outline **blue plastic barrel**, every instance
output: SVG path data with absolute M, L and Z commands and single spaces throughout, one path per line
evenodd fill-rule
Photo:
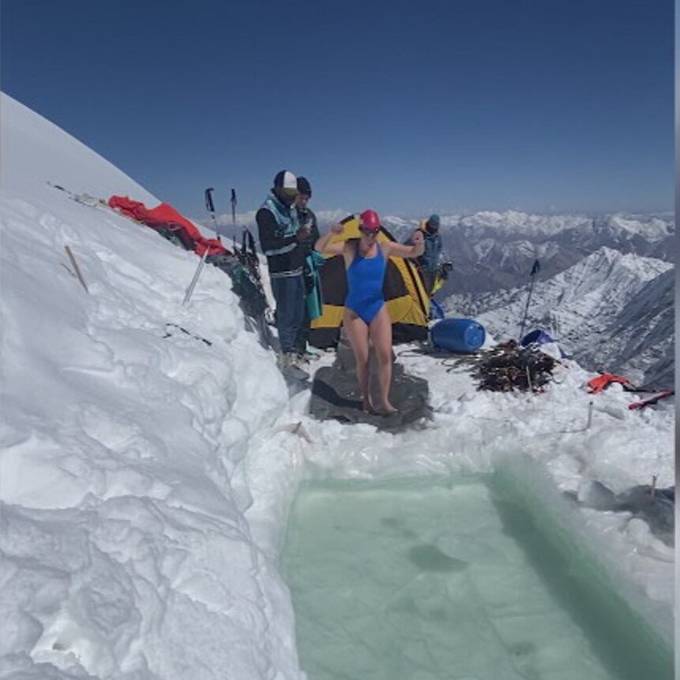
M 483 326 L 473 319 L 459 319 L 449 318 L 437 322 L 430 330 L 432 343 L 435 347 L 458 353 L 469 353 L 477 351 L 484 344 L 485 336 L 485 330 Z

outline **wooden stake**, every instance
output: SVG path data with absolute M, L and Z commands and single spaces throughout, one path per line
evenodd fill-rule
M 78 279 L 85 290 L 89 295 L 89 291 L 83 277 L 79 267 L 73 254 L 69 246 L 65 244 L 65 250 L 68 256 L 76 274 Z

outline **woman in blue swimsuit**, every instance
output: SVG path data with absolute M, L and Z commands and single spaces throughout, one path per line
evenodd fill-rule
M 343 232 L 342 224 L 333 225 L 329 233 L 319 239 L 314 247 L 318 252 L 344 256 L 346 268 L 348 291 L 344 310 L 343 323 L 355 356 L 358 379 L 364 411 L 390 414 L 396 411 L 389 399 L 392 369 L 392 323 L 384 301 L 383 286 L 388 258 L 394 256 L 405 258 L 416 258 L 424 252 L 423 233 L 417 232 L 412 246 L 406 246 L 390 241 L 377 242 L 377 237 L 380 231 L 380 218 L 374 210 L 366 210 L 360 216 L 361 238 L 330 244 L 332 237 Z M 368 365 L 369 353 L 369 339 L 375 348 L 379 370 L 380 404 L 376 410 L 370 400 Z

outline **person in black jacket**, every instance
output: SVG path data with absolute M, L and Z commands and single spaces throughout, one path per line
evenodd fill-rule
M 299 176 L 297 180 L 298 195 L 295 200 L 295 206 L 297 210 L 301 231 L 301 239 L 300 243 L 303 253 L 303 257 L 307 258 L 314 249 L 314 245 L 320 236 L 316 215 L 308 206 L 312 193 L 311 185 L 305 177 Z M 296 350 L 300 359 L 304 361 L 308 358 L 307 345 L 310 329 L 311 320 L 308 309 L 305 304 L 305 315 L 296 339 Z M 302 264 L 305 284 L 305 296 L 311 292 L 314 285 L 312 274 L 306 261 Z
M 296 176 L 291 171 L 283 170 L 275 175 L 272 190 L 256 214 L 256 219 L 261 247 L 267 259 L 272 291 L 276 302 L 276 325 L 278 330 L 281 352 L 279 363 L 282 368 L 297 368 L 296 341 L 304 320 L 304 288 L 303 273 L 304 251 L 301 244 L 309 235 L 309 231 L 300 227 L 297 211 L 294 205 L 298 192 Z

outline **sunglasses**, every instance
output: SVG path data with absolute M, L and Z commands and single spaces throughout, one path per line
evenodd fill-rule
M 377 236 L 379 232 L 376 229 L 376 231 L 360 227 L 359 230 L 362 234 L 369 236 Z

